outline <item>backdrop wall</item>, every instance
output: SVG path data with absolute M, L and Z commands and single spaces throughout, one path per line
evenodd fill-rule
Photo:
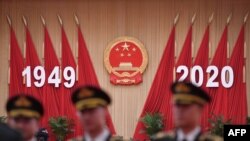
M 137 122 L 145 101 L 152 82 L 170 32 L 173 24 L 173 20 L 177 13 L 180 13 L 179 21 L 176 27 L 176 40 L 177 44 L 176 55 L 178 56 L 180 52 L 193 14 L 196 13 L 197 15 L 193 28 L 194 55 L 196 55 L 201 39 L 206 27 L 209 16 L 214 12 L 214 19 L 210 27 L 210 38 L 211 46 L 210 57 L 212 57 L 215 51 L 226 22 L 228 15 L 232 12 L 233 16 L 229 26 L 229 37 L 230 53 L 231 53 L 242 24 L 244 16 L 250 9 L 250 0 L 212 0 L 208 1 L 204 0 L 125 0 L 77 0 L 73 1 L 63 0 L 44 1 L 32 0 L 1 0 L 0 3 L 0 101 L 0 116 L 5 114 L 4 106 L 8 95 L 8 70 L 9 48 L 9 30 L 6 18 L 6 14 L 11 17 L 13 26 L 22 52 L 24 51 L 25 29 L 21 19 L 23 15 L 26 17 L 30 31 L 38 53 L 40 60 L 42 60 L 43 41 L 44 34 L 40 15 L 44 16 L 57 55 L 60 56 L 60 48 L 61 36 L 60 25 L 57 18 L 58 13 L 62 18 L 65 30 L 69 40 L 73 54 L 76 58 L 77 38 L 77 29 L 74 19 L 74 12 L 78 15 L 79 20 L 84 36 L 100 85 L 110 93 L 113 99 L 113 104 L 109 109 L 118 135 L 122 135 L 127 138 L 132 136 Z M 123 35 L 135 37 L 141 41 L 145 46 L 149 55 L 149 62 L 148 67 L 143 75 L 143 83 L 135 86 L 115 86 L 110 83 L 108 72 L 105 70 L 103 62 L 103 53 L 107 44 L 115 38 Z M 246 26 L 246 38 L 247 48 L 250 48 L 250 20 Z M 250 114 L 250 75 L 247 75 L 248 111 Z M 250 62 L 248 57 L 247 62 L 247 69 L 246 74 L 250 74 Z M 250 56 L 250 49 L 247 50 L 247 57 Z

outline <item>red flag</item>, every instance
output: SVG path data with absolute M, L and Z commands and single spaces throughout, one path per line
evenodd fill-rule
M 63 95 L 60 96 L 63 96 L 62 109 L 62 113 L 65 115 L 69 118 L 74 120 L 75 124 L 75 130 L 74 135 L 80 136 L 81 134 L 82 136 L 82 131 L 81 124 L 78 119 L 76 115 L 76 110 L 74 107 L 74 106 L 71 101 L 71 94 L 73 89 L 74 91 L 74 87 L 67 88 L 67 87 L 63 85 L 65 83 L 63 82 L 68 82 L 67 80 L 63 79 L 62 78 Z M 76 69 L 76 65 L 73 54 L 72 54 L 68 40 L 65 32 L 63 26 L 61 30 L 62 32 L 62 70 L 65 70 L 66 67 L 72 67 L 75 71 Z M 72 72 L 70 73 L 66 73 L 72 75 L 73 75 Z M 69 82 L 72 83 L 73 79 Z M 72 78 L 75 79 L 76 77 Z M 69 137 L 70 138 L 73 136 Z M 65 107 L 67 108 L 64 108 Z
M 197 65 L 201 67 L 203 71 L 203 82 L 201 87 L 206 91 L 208 91 L 207 86 L 206 88 L 207 76 L 206 69 L 207 69 L 209 62 L 208 57 L 209 59 L 209 26 L 207 26 L 206 30 L 201 43 L 196 57 L 194 62 L 193 66 L 195 66 Z M 207 127 L 208 123 L 208 117 L 209 113 L 208 106 L 206 106 L 205 105 L 204 110 L 201 120 L 201 124 L 204 130 Z M 200 76 L 196 73 L 196 82 L 197 82 Z
M 178 66 L 182 66 L 181 65 L 187 66 L 188 69 L 191 68 L 192 62 L 192 24 L 190 27 L 184 43 L 182 50 L 180 54 L 177 62 L 175 66 L 177 70 Z M 179 80 L 182 75 L 183 72 L 179 73 L 177 73 L 176 76 L 176 80 Z M 189 76 L 189 74 L 185 80 L 190 80 Z
M 147 99 L 140 117 L 141 118 L 147 113 L 158 113 L 162 114 L 163 117 L 167 117 L 164 120 L 165 129 L 169 129 L 173 128 L 172 111 L 172 107 L 171 100 L 172 96 L 170 90 L 170 86 L 173 81 L 174 58 L 175 40 L 175 27 L 173 27 L 166 46 L 158 68 L 155 77 L 148 95 Z M 134 134 L 134 139 L 142 141 L 143 140 L 148 139 L 147 135 L 141 131 L 145 130 L 144 129 L 144 126 L 142 122 L 138 121 Z
M 216 87 L 210 88 L 209 93 L 212 99 L 211 104 L 210 102 L 209 108 L 210 114 L 219 115 L 223 115 L 227 120 L 227 104 L 228 100 L 227 89 L 222 86 L 218 86 L 220 87 Z M 218 72 L 221 72 L 222 68 L 227 65 L 227 40 L 228 30 L 228 26 L 226 26 L 223 33 L 219 43 L 211 64 L 212 65 L 216 66 L 218 68 Z M 219 75 L 218 75 L 216 80 L 215 78 L 215 82 L 217 82 L 221 83 L 221 76 Z M 210 74 L 210 78 L 212 74 L 213 75 L 214 72 Z
M 78 27 L 78 67 L 79 71 L 78 76 L 79 74 L 78 81 L 79 85 L 93 85 L 99 87 L 100 87 L 99 83 L 97 78 L 88 52 L 87 49 L 82 33 L 80 27 Z M 108 126 L 111 133 L 114 134 L 116 133 L 113 124 L 112 120 L 108 111 L 107 109 L 107 113 L 106 120 L 107 126 Z
M 34 69 L 36 66 L 40 66 L 41 64 L 38 57 L 37 53 L 35 49 L 34 43 L 33 42 L 28 28 L 26 26 L 26 60 L 25 64 L 26 62 L 26 67 L 29 66 L 31 67 L 31 72 L 35 72 L 34 71 Z M 35 86 L 34 83 L 35 80 L 33 76 L 35 75 L 31 75 L 31 87 L 27 87 L 26 90 L 27 93 L 30 94 L 39 100 L 40 100 L 41 92 L 38 87 Z M 32 74 L 34 73 L 30 73 Z
M 49 118 L 54 117 L 60 116 L 61 104 L 61 100 L 60 98 L 62 95 L 60 88 L 55 86 L 54 84 L 49 84 L 46 82 L 43 88 L 43 99 L 42 97 L 43 104 L 45 108 L 45 114 L 42 120 L 43 125 L 48 128 L 48 122 Z M 44 27 L 44 35 L 45 33 L 44 42 L 44 63 L 45 71 L 48 77 L 47 78 L 49 77 L 55 67 L 59 67 L 60 65 L 55 53 L 49 34 L 46 27 Z M 60 77 L 60 73 L 58 77 L 58 71 L 60 70 L 57 70 L 53 78 L 57 78 Z M 50 139 L 52 139 L 53 141 L 52 135 L 50 135 Z
M 247 110 L 247 102 L 246 89 L 246 85 L 243 81 L 243 77 L 245 77 L 243 73 L 244 65 L 245 67 L 244 50 L 244 25 L 243 25 L 240 32 L 231 57 L 229 64 L 233 69 L 234 74 L 234 81 L 233 86 L 229 89 L 228 94 L 228 99 L 229 119 L 232 119 L 232 122 L 235 124 L 246 124 Z
M 24 93 L 25 91 L 25 85 L 23 82 L 22 72 L 24 69 L 24 60 L 18 44 L 15 33 L 12 27 L 10 27 L 10 72 L 9 91 L 9 95 L 10 97 L 15 95 L 18 93 Z

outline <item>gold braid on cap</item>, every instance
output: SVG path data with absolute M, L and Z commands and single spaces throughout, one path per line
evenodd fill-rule
M 86 99 L 83 99 L 79 101 L 75 104 L 77 109 L 80 110 L 82 110 L 90 108 L 94 108 L 98 106 L 107 106 L 108 104 L 105 100 L 98 98 L 90 98 Z
M 199 104 L 202 104 L 203 105 L 207 103 L 205 100 L 199 97 L 193 95 L 183 94 L 177 94 L 173 96 L 173 98 L 174 102 L 179 101 L 180 99 L 180 101 L 195 102 Z
M 10 117 L 24 116 L 27 117 L 35 118 L 39 118 L 42 116 L 36 111 L 25 109 L 14 109 L 16 110 L 12 110 L 8 113 Z

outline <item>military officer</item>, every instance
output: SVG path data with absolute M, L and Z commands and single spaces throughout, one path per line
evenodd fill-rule
M 109 104 L 110 106 L 111 100 L 107 93 L 102 90 L 99 88 L 92 86 L 82 86 L 84 87 L 80 87 L 74 91 L 71 98 L 73 103 L 75 106 L 78 112 L 77 114 L 82 124 L 85 133 L 83 137 L 79 137 L 74 139 L 71 139 L 71 141 L 108 141 L 113 140 L 113 139 L 109 130 L 106 125 L 106 109 Z
M 173 110 L 175 126 L 176 127 L 175 131 L 172 131 L 167 133 L 161 132 L 157 134 L 153 137 L 153 140 L 158 141 L 220 141 L 223 139 L 219 137 L 214 135 L 210 135 L 206 133 L 202 133 L 200 125 L 200 118 L 203 111 L 205 105 L 211 101 L 210 97 L 205 91 L 189 82 L 176 82 L 171 86 L 171 90 L 173 94 Z
M 32 97 L 25 94 L 20 94 L 18 95 L 13 97 L 9 99 L 6 105 L 7 117 L 7 122 L 10 127 L 14 129 L 15 129 L 21 133 L 24 140 L 25 141 L 36 141 L 36 137 L 35 136 L 39 129 L 39 121 L 42 116 L 43 116 L 44 110 L 42 105 L 39 101 Z

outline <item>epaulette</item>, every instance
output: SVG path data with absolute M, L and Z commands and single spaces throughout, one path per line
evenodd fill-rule
M 70 141 L 84 141 L 83 137 L 81 136 L 67 140 Z
M 122 136 L 113 136 L 108 140 L 111 141 L 124 141 Z
M 223 141 L 225 140 L 221 137 L 216 135 L 208 134 L 207 133 L 202 135 L 201 135 L 199 139 L 199 141 Z
M 152 136 L 152 140 L 158 141 L 156 140 L 166 139 L 173 140 L 174 139 L 176 135 L 174 131 L 169 131 L 171 132 L 160 132 Z

